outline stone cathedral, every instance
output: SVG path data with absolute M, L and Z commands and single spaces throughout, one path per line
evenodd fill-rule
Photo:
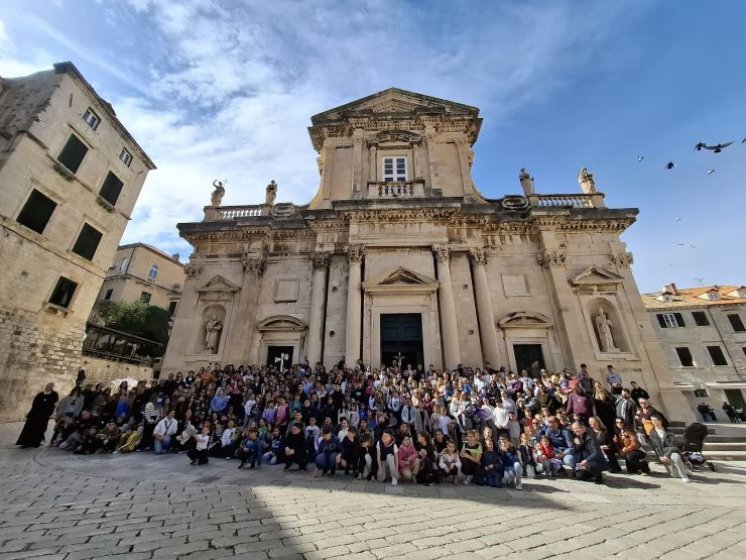
M 582 361 L 596 377 L 605 380 L 606 364 L 613 364 L 626 382 L 633 379 L 644 385 L 657 401 L 681 410 L 666 365 L 630 269 L 632 259 L 619 235 L 636 220 L 637 209 L 608 209 L 591 173 L 583 169 L 571 194 L 538 194 L 531 177 L 522 169 L 513 193 L 494 200 L 482 196 L 470 177 L 481 121 L 478 108 L 397 89 L 390 89 L 313 116 L 308 132 L 318 156 L 320 179 L 317 195 L 306 205 L 276 202 L 277 184 L 268 185 L 265 205 L 221 206 L 224 188 L 218 181 L 202 222 L 178 224 L 180 233 L 194 248 L 162 371 L 192 370 L 210 364 L 322 363 L 328 368 L 343 360 L 376 368 L 395 359 L 438 368 L 486 364 L 518 370 L 536 361 L 550 370 L 576 369 Z

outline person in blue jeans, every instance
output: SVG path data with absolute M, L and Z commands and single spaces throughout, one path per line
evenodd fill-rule
M 241 462 L 238 467 L 239 470 L 243 468 L 246 463 L 248 463 L 251 470 L 257 466 L 261 468 L 262 458 L 262 444 L 259 438 L 257 429 L 252 427 L 247 432 L 246 436 L 241 442 L 237 451 L 237 455 Z
M 548 418 L 548 425 L 543 430 L 542 435 L 546 435 L 555 451 L 555 457 L 561 459 L 564 465 L 570 468 L 570 472 L 574 472 L 577 461 L 577 453 L 573 441 L 573 436 L 567 428 L 563 427 L 556 416 L 552 416 Z
M 336 469 L 336 462 L 337 456 L 340 451 L 340 443 L 337 437 L 333 435 L 331 428 L 326 425 L 322 430 L 321 436 L 318 440 L 316 454 L 316 462 L 317 470 L 314 476 L 320 476 L 327 475 L 334 476 Z

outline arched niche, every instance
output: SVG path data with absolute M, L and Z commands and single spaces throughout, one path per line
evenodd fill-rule
M 210 304 L 205 306 L 202 312 L 199 331 L 196 338 L 196 353 L 218 354 L 224 338 L 226 311 L 225 307 L 220 304 Z
M 589 301 L 587 311 L 589 315 L 596 345 L 600 352 L 605 353 L 609 353 L 630 352 L 630 347 L 623 328 L 623 323 L 617 308 L 613 302 L 606 298 L 598 298 Z

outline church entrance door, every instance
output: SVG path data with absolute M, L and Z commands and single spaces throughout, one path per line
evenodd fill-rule
M 289 368 L 292 364 L 294 346 L 268 346 L 267 361 L 267 366 L 280 368 L 282 358 L 282 367 L 285 369 Z
M 541 344 L 515 344 L 513 345 L 517 374 L 523 369 L 528 370 L 531 365 L 534 361 L 538 361 L 540 369 L 545 367 Z
M 406 314 L 382 314 L 380 319 L 381 349 L 381 364 L 390 365 L 394 359 L 401 359 L 403 369 L 409 364 L 414 369 L 417 364 L 424 364 L 422 333 L 422 316 L 418 313 L 410 313 Z

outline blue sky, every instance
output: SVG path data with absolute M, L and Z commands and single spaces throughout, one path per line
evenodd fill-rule
M 639 207 L 639 221 L 623 236 L 635 258 L 634 272 L 642 291 L 653 291 L 672 281 L 681 286 L 746 283 L 746 261 L 741 257 L 746 196 L 746 62 L 746 1 L 703 2 L 694 0 L 451 1 L 353 0 L 342 1 L 238 0 L 0 0 L 0 75 L 11 77 L 49 68 L 54 61 L 72 60 L 103 97 L 112 102 L 119 116 L 159 167 L 147 180 L 123 241 L 144 241 L 185 256 L 192 252 L 175 230 L 176 222 L 200 220 L 214 178 L 229 179 L 224 204 L 258 204 L 270 179 L 279 182 L 278 200 L 307 204 L 319 185 L 315 157 L 306 129 L 312 114 L 393 86 L 481 107 L 484 124 L 475 152 L 474 177 L 479 190 L 490 198 L 520 192 L 518 170 L 525 166 L 535 178 L 538 193 L 580 192 L 575 178 L 580 167 L 590 167 L 610 207 Z M 737 141 L 720 154 L 692 151 L 695 142 Z M 670 159 L 678 165 L 672 172 L 663 168 Z

